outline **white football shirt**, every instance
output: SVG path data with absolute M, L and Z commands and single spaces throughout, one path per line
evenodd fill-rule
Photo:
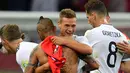
M 93 50 L 93 54 L 92 54 L 94 58 L 95 58 L 100 65 L 99 70 L 98 68 L 98 72 L 96 71 L 95 73 L 118 73 L 119 68 L 124 55 L 124 54 L 119 51 L 117 47 L 116 49 L 116 43 L 118 42 L 127 41 L 126 37 L 118 30 L 111 25 L 104 24 L 100 25 L 100 26 L 87 31 L 86 30 L 85 36 L 88 40 L 89 42 L 92 46 Z M 129 59 L 125 58 L 124 58 L 125 59 L 130 60 Z M 123 60 L 125 61 L 127 60 Z
M 30 55 L 33 50 L 38 44 L 30 42 L 21 42 L 19 48 L 19 49 L 16 54 L 16 60 L 18 64 L 19 64 L 23 71 L 24 73 L 25 68 L 27 65 L 29 61 Z
M 73 36 L 76 41 L 87 45 L 90 46 L 92 45 L 88 42 L 88 39 L 84 36 L 79 36 L 75 35 Z M 78 73 L 83 73 L 82 68 L 85 64 L 86 64 L 83 60 L 79 59 L 79 62 L 77 70 Z

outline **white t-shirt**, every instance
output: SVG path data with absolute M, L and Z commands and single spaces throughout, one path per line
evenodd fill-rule
M 24 73 L 25 68 L 27 65 L 29 61 L 30 55 L 32 51 L 38 44 L 30 42 L 21 42 L 19 48 L 19 49 L 16 54 L 16 60 L 17 62 L 21 67 Z
M 86 31 L 85 35 L 84 35 L 88 40 L 89 42 L 92 46 L 93 50 L 93 54 L 92 54 L 93 56 L 97 61 L 100 65 L 98 71 L 98 72 L 96 71 L 95 73 L 114 73 L 118 73 L 119 68 L 124 55 L 124 54 L 119 51 L 116 47 L 116 43 L 118 42 L 127 41 L 126 37 L 118 30 L 112 26 L 111 25 L 103 24 L 101 26 L 94 28 L 91 30 Z M 130 59 L 126 58 L 124 58 L 125 59 L 124 61 L 130 60 Z

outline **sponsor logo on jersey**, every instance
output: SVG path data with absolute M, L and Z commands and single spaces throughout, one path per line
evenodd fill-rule
M 27 67 L 28 63 L 28 61 L 27 60 L 23 60 L 22 63 L 22 68 L 26 69 L 24 68 Z

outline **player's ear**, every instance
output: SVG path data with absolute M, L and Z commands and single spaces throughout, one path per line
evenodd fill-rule
M 110 16 L 106 16 L 107 22 L 110 22 Z
M 58 20 L 58 27 L 61 28 L 61 22 L 62 21 Z
M 5 39 L 2 39 L 2 42 L 7 44 L 11 43 L 7 40 Z
M 55 25 L 53 31 L 56 32 L 56 27 Z
M 91 15 L 94 21 L 95 20 L 96 20 L 97 17 L 95 12 L 92 12 Z
M 22 32 L 21 37 L 24 41 L 25 36 L 24 32 L 23 34 Z

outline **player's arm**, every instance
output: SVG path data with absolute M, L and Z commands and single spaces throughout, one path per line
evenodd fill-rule
M 95 59 L 90 55 L 79 55 L 79 58 L 83 60 L 83 61 L 87 63 L 84 67 L 83 67 L 85 71 L 91 71 L 99 68 L 99 65 Z
M 129 59 L 130 57 L 130 44 L 125 41 L 121 42 L 120 42 L 116 44 L 116 45 L 121 52 L 125 53 L 125 57 L 124 55 L 123 59 Z M 126 73 L 129 73 L 130 71 L 130 65 L 129 67 L 130 63 L 130 60 L 126 61 L 122 61 L 121 64 L 120 69 Z
M 51 39 L 54 44 L 59 45 L 63 45 L 67 46 L 80 53 L 85 54 L 91 54 L 92 52 L 92 48 L 88 45 L 78 42 L 72 39 L 68 38 L 58 37 L 56 36 Z
M 118 49 L 122 52 L 130 55 L 130 44 L 125 41 L 121 42 L 120 42 L 116 44 Z
M 120 69 L 126 73 L 129 73 L 130 71 L 130 55 L 126 54 L 124 54 L 121 64 Z
M 120 68 L 123 72 L 128 73 L 130 72 L 130 61 L 124 61 L 122 62 L 121 63 L 121 64 Z
M 29 60 L 29 62 L 26 68 L 25 67 L 25 72 L 23 73 L 34 73 L 35 71 L 36 66 L 37 68 L 38 59 L 37 61 L 36 51 L 38 50 L 38 46 L 36 46 L 36 49 L 35 47 L 31 54 Z
M 44 64 L 40 66 L 39 66 L 35 69 L 35 73 L 46 73 L 46 70 L 50 69 L 49 63 L 48 62 Z

